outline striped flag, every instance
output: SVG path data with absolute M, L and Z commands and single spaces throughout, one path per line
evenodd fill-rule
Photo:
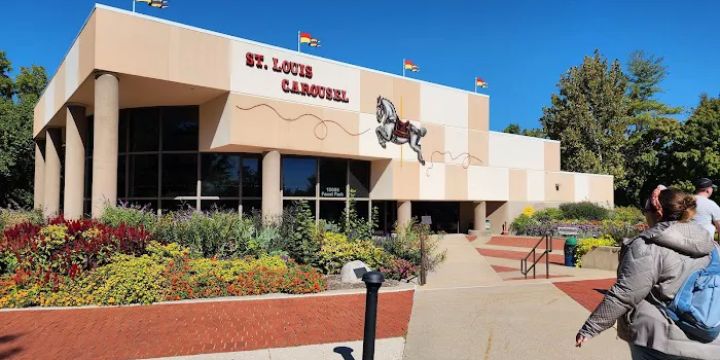
M 476 88 L 487 88 L 488 86 L 488 85 L 482 78 L 478 77 L 476 77 L 475 80 L 475 84 Z
M 300 43 L 307 43 L 309 44 L 313 38 L 312 37 L 310 33 L 305 32 L 301 32 L 299 38 Z
M 320 47 L 320 41 L 318 39 L 312 38 L 311 39 L 309 43 L 309 46 L 314 47 Z
M 406 59 L 404 61 L 404 70 L 409 70 L 413 72 L 419 72 L 419 67 L 414 63 L 410 60 Z

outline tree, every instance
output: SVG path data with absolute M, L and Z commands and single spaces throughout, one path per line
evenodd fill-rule
M 14 82 L 10 77 L 11 65 L 4 52 L 0 51 L 0 207 L 31 207 L 33 202 L 34 144 L 32 133 L 34 107 L 42 91 L 47 83 L 47 77 L 43 67 L 33 66 L 29 68 L 22 67 Z
M 607 174 L 615 176 L 615 188 L 621 188 L 627 185 L 624 154 L 622 154 L 628 121 L 628 102 L 626 98 L 627 80 L 617 59 L 611 64 L 596 50 L 592 56 L 586 56 L 581 65 L 573 67 L 558 82 L 559 93 L 551 95 L 551 106 L 543 108 L 543 115 L 540 120 L 544 132 L 550 139 L 561 140 L 562 168 L 568 171 Z
M 682 107 L 672 107 L 660 102 L 654 98 L 656 94 L 662 92 L 660 82 L 667 76 L 667 69 L 662 63 L 663 59 L 651 55 L 647 55 L 641 51 L 631 53 L 627 68 L 629 83 L 627 96 L 628 102 L 628 116 L 627 139 L 623 151 L 626 156 L 626 185 L 616 191 L 616 203 L 624 205 L 632 204 L 640 206 L 643 199 L 658 183 L 670 184 L 668 176 L 674 163 L 670 157 L 673 145 L 682 135 L 682 125 L 671 116 L 682 112 Z
M 720 174 L 720 97 L 714 98 L 705 95 L 701 95 L 699 103 L 683 126 L 683 136 L 675 141 L 672 155 L 675 166 L 674 173 L 678 180 L 688 180 L 700 177 L 718 178 Z
M 514 134 L 519 134 L 521 133 L 521 129 L 519 125 L 515 123 L 511 123 L 502 131 L 503 133 Z

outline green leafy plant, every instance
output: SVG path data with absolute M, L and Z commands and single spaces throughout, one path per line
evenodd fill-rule
M 326 233 L 322 241 L 322 245 L 319 255 L 319 265 L 325 272 L 330 274 L 339 272 L 343 265 L 350 261 L 358 260 L 362 261 L 374 269 L 379 269 L 385 262 L 387 258 L 386 252 L 371 241 L 367 240 L 358 240 L 352 241 L 348 239 L 346 235 L 335 233 Z
M 282 249 L 287 252 L 290 257 L 299 263 L 304 264 L 317 264 L 319 259 L 320 245 L 316 236 L 317 231 L 315 219 L 306 201 L 299 201 L 284 209 L 280 229 L 280 234 L 284 241 Z
M 562 212 L 565 219 L 595 220 L 604 220 L 608 218 L 610 213 L 608 209 L 591 202 L 579 202 L 577 203 L 562 203 L 559 207 Z
M 530 234 L 530 227 L 541 225 L 540 221 L 537 220 L 525 214 L 521 214 L 514 219 L 510 226 L 510 228 L 514 233 L 519 234 Z
M 582 267 L 582 257 L 589 252 L 594 249 L 598 247 L 605 246 L 615 246 L 616 244 L 615 240 L 611 237 L 607 235 L 602 236 L 597 238 L 585 238 L 578 241 L 577 247 L 575 253 L 575 259 L 576 267 Z
M 373 207 L 371 211 L 371 215 L 369 219 L 364 218 L 359 215 L 355 207 L 355 191 L 351 189 L 350 194 L 349 205 L 342 211 L 342 218 L 346 220 L 343 222 L 342 231 L 350 240 L 363 239 L 371 239 L 377 223 L 379 214 L 377 208 Z
M 104 210 L 102 215 L 99 219 L 99 221 L 107 225 L 116 227 L 121 224 L 125 224 L 129 226 L 133 226 L 137 227 L 142 226 L 149 231 L 153 231 L 154 228 L 157 221 L 157 215 L 147 208 L 142 207 L 122 205 L 122 206 L 115 207 L 107 206 Z
M 427 271 L 431 271 L 446 258 L 446 250 L 439 250 L 439 242 L 442 236 L 441 234 L 432 235 L 429 226 L 425 224 L 418 224 L 414 218 L 405 225 L 396 224 L 395 229 L 395 235 L 381 239 L 379 239 L 381 245 L 386 252 L 395 257 L 406 260 L 416 266 L 420 266 L 422 257 L 421 254 L 421 239 L 425 237 L 425 251 Z

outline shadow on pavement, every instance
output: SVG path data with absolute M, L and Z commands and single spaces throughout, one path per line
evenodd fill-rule
M 0 359 L 6 359 L 11 357 L 21 352 L 23 348 L 18 346 L 12 347 L 6 349 L 4 345 L 8 344 L 21 337 L 21 334 L 12 334 L 8 335 L 4 335 L 0 336 Z
M 355 360 L 354 355 L 353 357 L 352 353 L 354 350 L 348 347 L 342 346 L 340 346 L 333 349 L 334 352 L 339 354 L 343 356 L 343 360 Z

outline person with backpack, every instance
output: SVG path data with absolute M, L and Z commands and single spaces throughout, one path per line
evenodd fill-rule
M 652 193 L 648 208 L 654 221 L 650 221 L 651 227 L 635 238 L 623 240 L 616 284 L 609 289 L 600 305 L 595 309 L 576 335 L 576 347 L 580 346 L 601 332 L 610 328 L 617 321 L 618 336 L 630 344 L 632 359 L 720 359 L 720 260 L 717 248 L 708 231 L 692 221 L 697 205 L 694 197 L 675 189 L 657 189 Z

